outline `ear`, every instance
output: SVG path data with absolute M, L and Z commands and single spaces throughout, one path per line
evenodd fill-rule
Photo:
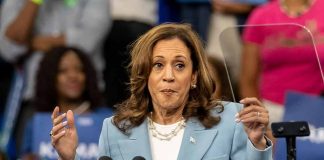
M 197 71 L 193 72 L 193 73 L 191 77 L 191 85 L 197 85 Z

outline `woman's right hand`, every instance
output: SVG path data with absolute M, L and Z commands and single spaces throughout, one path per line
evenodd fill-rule
M 55 108 L 52 114 L 52 119 L 53 127 L 51 131 L 51 142 L 53 146 L 62 160 L 73 160 L 76 154 L 76 149 L 78 145 L 78 137 L 76 128 L 74 123 L 74 119 L 73 112 L 70 110 L 66 113 L 59 115 L 59 107 L 55 107 Z M 67 121 L 63 121 L 66 117 Z

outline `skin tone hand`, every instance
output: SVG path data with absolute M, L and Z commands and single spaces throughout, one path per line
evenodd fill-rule
M 262 150 L 266 148 L 266 140 L 264 137 L 269 121 L 269 114 L 267 110 L 263 105 L 258 99 L 253 97 L 254 98 L 245 98 L 240 101 L 240 103 L 244 104 L 244 108 L 236 115 L 236 122 L 242 122 L 244 126 L 245 130 L 249 138 L 255 147 Z
M 26 0 L 24 5 L 20 11 L 19 12 L 17 16 L 8 26 L 5 31 L 5 36 L 11 40 L 19 44 L 23 44 L 25 45 L 29 44 L 31 38 L 35 20 L 37 16 L 39 5 L 37 5 L 29 0 Z
M 52 131 L 51 142 L 53 146 L 59 155 L 59 156 L 61 160 L 69 160 L 74 159 L 74 158 L 76 154 L 76 150 L 78 143 L 78 137 L 76 128 L 74 123 L 74 119 L 73 112 L 70 110 L 66 113 L 59 115 L 59 107 L 55 107 L 55 108 L 52 114 L 52 120 L 53 126 Z M 63 121 L 66 117 L 67 121 Z
M 233 14 L 248 13 L 253 7 L 251 5 L 240 3 L 229 2 L 222 0 L 212 0 L 212 8 L 216 11 L 222 13 Z
M 63 45 L 65 44 L 65 39 L 64 35 L 56 36 L 51 36 L 37 35 L 39 36 L 36 36 L 32 39 L 32 43 L 31 43 L 33 50 L 39 51 L 46 52 L 52 48 L 53 47 Z

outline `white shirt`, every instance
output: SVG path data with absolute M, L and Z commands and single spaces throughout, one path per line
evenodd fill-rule
M 151 147 L 152 156 L 153 160 L 176 160 L 178 156 L 180 149 L 183 137 L 184 132 L 184 128 L 181 129 L 177 134 L 168 141 L 169 140 L 161 140 L 157 138 L 152 135 L 152 132 L 149 127 L 148 132 L 149 130 L 149 136 Z M 169 133 L 175 128 L 176 128 L 179 122 L 169 125 L 161 125 L 154 122 L 153 123 L 155 127 L 160 133 L 165 133 L 163 134 Z

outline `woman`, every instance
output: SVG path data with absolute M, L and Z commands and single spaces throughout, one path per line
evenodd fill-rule
M 56 47 L 49 51 L 45 56 L 41 62 L 37 77 L 36 96 L 37 98 L 35 99 L 36 107 L 38 111 L 51 111 L 53 106 L 58 105 L 61 107 L 61 111 L 65 112 L 70 109 L 74 109 L 81 105 L 81 104 L 85 102 L 89 103 L 89 107 L 82 112 L 93 110 L 102 105 L 101 94 L 98 88 L 96 72 L 89 58 L 80 50 L 76 48 L 70 47 Z
M 267 106 L 270 113 L 270 122 L 279 122 L 283 120 L 285 96 L 288 90 L 291 90 L 318 95 L 324 91 L 323 80 L 314 48 L 310 33 L 313 35 L 319 55 L 319 61 L 323 62 L 324 40 L 324 16 L 316 13 L 321 12 L 324 5 L 324 1 L 320 0 L 277 0 L 269 3 L 256 9 L 250 16 L 243 36 L 244 42 L 244 47 L 242 57 L 240 83 L 240 95 L 243 97 L 252 96 L 261 98 L 264 104 Z
M 111 114 L 112 111 L 106 108 L 102 108 L 101 97 L 97 84 L 96 72 L 88 57 L 81 50 L 70 47 L 57 47 L 47 52 L 41 62 L 37 77 L 36 96 L 33 108 L 34 106 L 37 112 L 34 117 L 38 115 L 39 112 L 51 112 L 53 108 L 51 107 L 58 105 L 63 113 L 70 110 L 79 115 L 83 115 L 87 113 L 99 112 L 102 113 Z M 32 147 L 34 142 L 32 128 L 32 123 L 29 123 L 24 135 L 24 143 L 22 149 L 22 153 L 27 160 L 27 157 L 31 157 L 31 153 L 35 152 Z M 42 158 L 48 159 L 48 157 L 43 157 L 43 155 L 36 155 Z M 34 154 L 40 154 L 39 152 Z
M 206 159 L 210 158 L 239 159 L 271 159 L 271 142 L 264 137 L 264 131 L 268 123 L 268 112 L 256 98 L 246 98 L 241 101 L 246 107 L 242 108 L 232 103 L 222 103 L 212 99 L 215 88 L 215 82 L 212 77 L 204 50 L 198 37 L 188 25 L 176 24 L 163 24 L 152 29 L 142 36 L 134 43 L 131 55 L 132 59 L 130 65 L 131 73 L 130 86 L 131 94 L 130 98 L 120 105 L 114 117 L 108 118 L 104 121 L 99 142 L 100 156 L 109 156 L 113 159 L 131 159 L 138 155 L 148 159 Z M 56 107 L 52 115 L 53 127 L 51 131 L 52 144 L 62 159 L 75 159 L 77 143 L 77 135 L 72 111 L 67 111 L 67 125 L 63 121 L 64 116 L 58 114 L 60 108 Z

